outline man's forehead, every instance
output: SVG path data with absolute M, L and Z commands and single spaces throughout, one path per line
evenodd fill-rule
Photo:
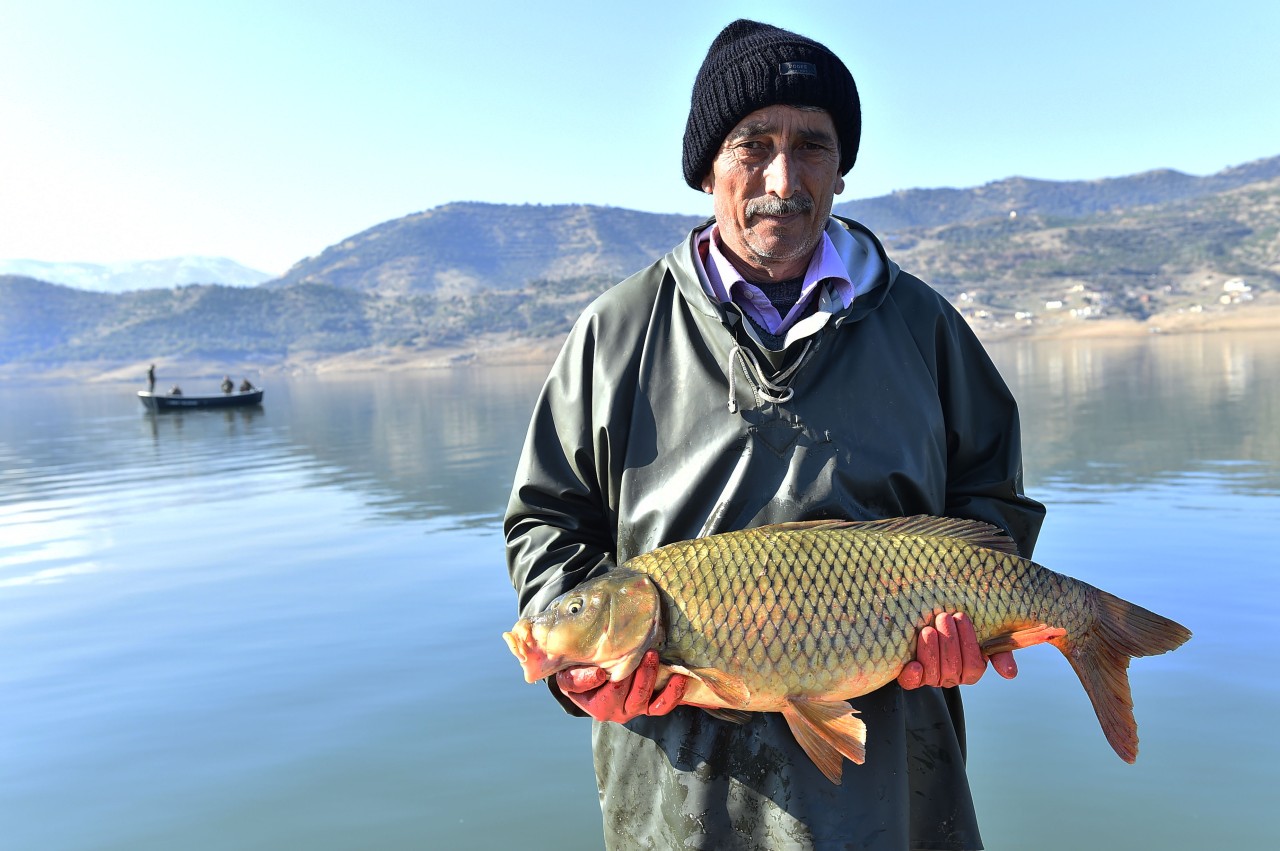
M 813 107 L 798 107 L 783 105 L 773 105 L 755 111 L 747 115 L 727 134 L 726 139 L 733 139 L 756 135 L 762 135 L 785 131 L 813 135 L 822 135 L 836 138 L 834 123 L 829 113 L 825 110 Z

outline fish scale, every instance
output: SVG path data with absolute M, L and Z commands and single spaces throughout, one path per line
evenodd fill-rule
M 652 576 L 668 601 L 666 652 L 696 667 L 734 668 L 754 691 L 776 688 L 775 679 L 803 668 L 820 694 L 848 679 L 850 655 L 860 664 L 859 673 L 887 683 L 914 654 L 914 635 L 943 611 L 966 611 L 983 641 L 1001 631 L 1040 623 L 1046 607 L 1031 603 L 1037 599 L 1058 601 L 1055 623 L 1069 629 L 1087 619 L 1085 600 L 1053 579 L 1059 575 L 1012 555 L 973 547 L 955 539 L 928 540 L 919 537 L 857 532 L 835 535 L 819 530 L 766 530 L 747 530 L 728 540 L 701 539 L 668 546 L 629 561 L 626 567 Z M 859 567 L 868 563 L 880 565 L 874 574 Z
M 922 516 L 881 521 L 814 521 L 774 525 L 670 544 L 642 555 L 560 597 L 541 614 L 522 619 L 504 636 L 530 682 L 573 665 L 600 665 L 616 680 L 630 674 L 650 647 L 659 650 L 663 673 L 688 676 L 684 700 L 719 716 L 740 722 L 748 712 L 781 711 L 801 746 L 832 781 L 839 783 L 844 757 L 859 763 L 865 758 L 865 726 L 846 701 L 892 682 L 915 655 L 916 634 L 943 612 L 967 613 L 986 654 L 1048 642 L 1063 652 L 1082 682 L 1111 746 L 1127 762 L 1136 759 L 1137 736 L 1127 675 L 1130 658 L 1168 652 L 1189 639 L 1190 632 L 1175 622 L 1018 555 L 1013 541 L 997 528 L 976 521 Z

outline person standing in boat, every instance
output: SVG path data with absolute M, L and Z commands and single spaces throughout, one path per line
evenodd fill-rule
M 154 392 L 155 382 L 155 365 L 151 364 L 147 372 L 148 384 L 148 392 Z
M 224 376 L 220 386 L 224 394 L 230 394 L 234 388 L 234 383 L 228 376 Z

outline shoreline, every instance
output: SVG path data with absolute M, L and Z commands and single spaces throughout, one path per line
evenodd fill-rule
M 273 364 L 156 358 L 157 372 L 171 380 L 215 382 L 227 374 L 238 382 L 240 378 L 260 379 L 275 376 L 306 375 L 356 376 L 363 373 L 550 365 L 559 351 L 563 338 L 509 338 L 494 334 L 464 346 L 423 351 L 413 350 L 365 349 L 332 356 L 297 355 Z M 1120 319 L 1066 319 L 1029 325 L 990 327 L 972 326 L 984 345 L 1079 340 L 1135 340 L 1155 335 L 1170 336 L 1280 330 L 1280 294 L 1264 293 L 1250 305 L 1207 309 L 1200 312 L 1178 311 L 1156 314 L 1143 321 Z M 147 362 L 87 361 L 45 366 L 21 363 L 0 365 L 0 382 L 16 384 L 43 383 L 144 383 Z
M 1183 310 L 1154 314 L 1145 321 L 1122 319 L 1069 319 L 1030 326 L 991 328 L 972 326 L 984 345 L 1024 342 L 1104 339 L 1131 340 L 1160 335 L 1170 336 L 1209 333 L 1280 331 L 1280 293 L 1263 293 L 1251 304 L 1209 309 L 1197 312 Z M 516 339 L 494 336 L 471 346 L 425 352 L 405 351 L 380 352 L 365 350 L 319 360 L 282 366 L 280 373 L 357 374 L 362 372 L 457 368 L 470 366 L 493 367 L 550 364 L 559 351 L 563 338 L 533 339 Z
M 1198 311 L 1180 310 L 1157 313 L 1142 321 L 1123 319 L 1067 319 L 1041 324 L 1025 331 L 1018 329 L 974 329 L 985 344 L 1019 339 L 1028 341 L 1135 337 L 1153 335 L 1172 335 L 1202 333 L 1260 331 L 1280 329 L 1280 294 L 1265 293 L 1246 306 L 1236 305 L 1203 309 Z

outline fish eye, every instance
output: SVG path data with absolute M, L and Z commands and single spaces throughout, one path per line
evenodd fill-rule
M 584 607 L 584 599 L 580 598 L 574 598 L 568 601 L 565 608 L 568 614 L 575 615 L 581 612 Z

